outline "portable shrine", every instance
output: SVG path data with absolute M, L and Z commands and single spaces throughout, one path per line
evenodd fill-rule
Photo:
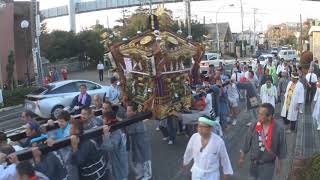
M 199 63 L 204 52 L 204 48 L 200 44 L 194 43 L 189 40 L 169 31 L 161 31 L 156 30 L 152 31 L 148 31 L 119 44 L 112 46 L 108 55 L 113 65 L 117 69 L 120 78 L 122 95 L 139 104 L 138 111 L 150 110 L 153 111 L 155 118 L 160 120 L 166 118 L 169 112 L 174 109 L 178 111 L 191 107 L 192 101 L 191 89 L 188 84 L 199 81 Z

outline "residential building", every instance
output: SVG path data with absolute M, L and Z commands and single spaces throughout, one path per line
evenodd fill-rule
M 0 65 L 0 81 L 1 87 L 6 84 L 8 75 L 6 69 L 8 62 L 8 56 L 12 50 L 14 53 L 14 60 L 15 60 L 13 76 L 15 81 L 19 80 L 21 81 L 25 81 L 27 76 L 27 64 L 28 66 L 31 79 L 34 77 L 33 66 L 32 44 L 31 39 L 31 32 L 30 27 L 25 31 L 21 28 L 21 24 L 22 20 L 26 20 L 30 22 L 30 1 L 23 2 L 21 1 L 17 2 L 13 2 L 13 0 L 6 0 L 6 5 L 0 9 L 0 22 L 2 23 L 0 27 Z
M 230 54 L 235 52 L 235 48 L 233 40 L 233 38 L 229 23 L 218 23 L 219 38 L 220 50 L 222 54 Z M 217 35 L 217 31 L 216 24 L 214 23 L 210 24 L 206 24 L 205 27 L 205 28 L 208 32 L 208 38 L 212 43 L 212 47 L 213 51 L 217 51 L 218 50 Z

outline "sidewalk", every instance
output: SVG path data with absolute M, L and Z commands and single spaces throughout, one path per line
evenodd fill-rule
M 93 81 L 102 85 L 110 84 L 109 83 L 108 71 L 105 71 L 104 74 L 104 81 L 102 82 L 100 82 L 97 70 L 83 70 L 85 71 L 77 72 L 73 72 L 68 75 L 68 77 L 69 79 L 78 80 L 86 79 L 87 80 Z
M 320 131 L 317 131 L 317 126 L 313 120 L 312 117 L 313 107 L 307 106 L 305 108 L 305 113 L 301 114 L 301 118 L 297 125 L 297 135 L 294 149 L 295 149 L 293 157 L 292 168 L 293 171 L 290 175 L 290 180 L 300 180 L 296 178 L 296 174 L 292 173 L 297 169 L 299 169 L 304 167 L 304 160 L 311 157 L 316 154 L 320 153 Z

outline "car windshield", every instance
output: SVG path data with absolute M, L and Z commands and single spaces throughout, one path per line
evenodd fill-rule
M 51 90 L 54 86 L 52 85 L 49 86 L 41 87 L 35 90 L 30 93 L 32 95 L 37 95 L 42 94 L 46 92 Z

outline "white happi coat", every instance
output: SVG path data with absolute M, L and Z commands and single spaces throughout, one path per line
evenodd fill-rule
M 303 104 L 305 99 L 304 92 L 304 88 L 303 84 L 299 81 L 298 81 L 293 91 L 292 97 L 291 98 L 291 102 L 288 110 L 288 114 L 287 119 L 290 121 L 297 121 L 299 109 L 297 112 L 296 108 L 298 104 Z M 282 108 L 281 115 L 282 117 L 286 117 L 286 109 L 287 95 L 289 90 L 292 83 L 292 81 L 290 81 L 288 85 L 286 90 L 284 103 Z
M 225 145 L 224 141 L 216 134 L 212 133 L 209 141 L 206 147 L 200 153 L 201 146 L 202 148 L 201 141 L 201 137 L 199 133 L 195 133 L 190 139 L 187 146 L 184 156 L 184 165 L 188 165 L 193 158 L 194 163 L 191 169 L 192 175 L 192 180 L 220 180 L 220 171 L 219 173 L 220 161 L 223 169 L 224 174 L 232 175 L 233 171 Z

